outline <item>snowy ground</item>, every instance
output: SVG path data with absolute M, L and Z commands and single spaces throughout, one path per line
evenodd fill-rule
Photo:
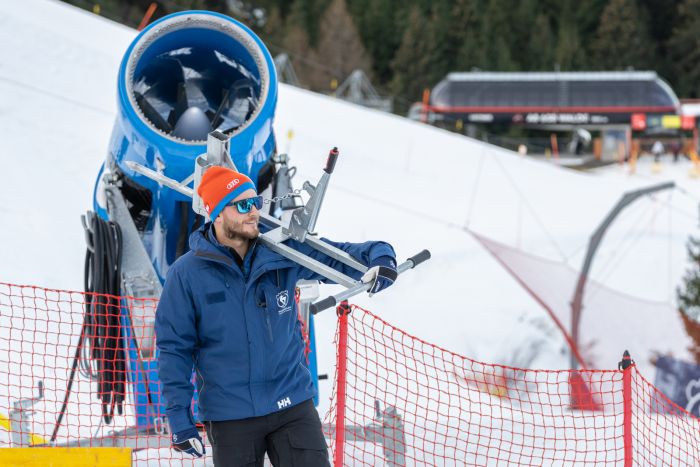
M 563 343 L 541 308 L 501 266 L 465 231 L 465 227 L 529 252 L 580 267 L 588 237 L 625 191 L 674 178 L 684 189 L 641 201 L 627 210 L 605 238 L 591 276 L 612 287 L 647 300 L 671 301 L 685 266 L 685 240 L 696 231 L 700 187 L 687 162 L 674 165 L 667 160 L 658 174 L 642 159 L 634 176 L 618 165 L 590 173 L 579 173 L 529 159 L 461 136 L 281 84 L 276 123 L 278 142 L 299 169 L 295 183 L 318 180 L 329 148 L 337 145 L 342 152 L 316 229 L 331 239 L 354 241 L 383 238 L 394 245 L 401 260 L 427 247 L 434 257 L 419 269 L 406 273 L 393 288 L 370 299 L 362 297 L 356 302 L 410 333 L 455 352 L 487 362 L 514 363 L 518 353 L 538 338 L 546 342 L 530 365 L 542 368 L 568 368 L 568 358 Z M 62 289 L 82 290 L 85 241 L 79 216 L 91 208 L 93 184 L 104 157 L 116 110 L 116 80 L 118 64 L 135 31 L 70 6 L 51 0 L 0 3 L 0 43 L 4 44 L 0 76 L 0 281 Z M 333 374 L 335 314 L 323 313 L 317 319 L 319 372 Z M 321 413 L 327 409 L 331 382 L 321 382 Z M 637 323 L 653 329 L 654 323 Z M 322 295 L 335 290 L 327 286 Z M 639 239 L 628 247 L 629 238 Z

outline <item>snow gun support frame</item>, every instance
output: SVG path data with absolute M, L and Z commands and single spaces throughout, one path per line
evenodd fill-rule
M 316 238 L 314 230 L 325 194 L 339 154 L 337 147 L 330 151 L 322 176 L 316 186 L 305 181 L 302 188 L 310 195 L 307 205 L 294 209 L 287 226 L 280 220 L 264 212 L 260 212 L 260 222 L 272 230 L 259 235 L 259 241 L 275 252 L 345 287 L 344 291 L 319 301 L 310 305 L 310 313 L 315 314 L 353 296 L 368 290 L 372 284 L 357 281 L 346 275 L 285 244 L 286 240 L 291 239 L 304 243 L 334 259 L 364 274 L 369 269 L 347 253 Z M 205 170 L 216 165 L 236 169 L 229 155 L 229 138 L 217 130 L 209 134 L 207 142 L 207 152 L 196 159 L 194 173 L 182 182 L 178 182 L 148 168 L 133 162 L 125 163 L 133 170 L 193 199 L 193 210 L 204 217 L 208 216 L 197 193 L 197 188 Z M 397 266 L 397 272 L 401 274 L 430 258 L 430 251 L 424 250 Z M 194 180 L 194 189 L 185 186 Z

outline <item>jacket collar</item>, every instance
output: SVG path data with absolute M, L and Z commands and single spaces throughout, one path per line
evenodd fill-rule
M 242 274 L 241 270 L 237 265 L 232 255 L 225 246 L 218 241 L 213 233 L 212 225 L 210 221 L 191 234 L 189 238 L 189 246 L 195 255 L 204 259 L 221 263 Z M 280 267 L 280 263 L 290 261 L 285 258 L 272 251 L 256 240 L 248 250 L 245 258 L 243 258 L 244 266 L 250 272 L 249 279 L 254 280 L 266 271 Z

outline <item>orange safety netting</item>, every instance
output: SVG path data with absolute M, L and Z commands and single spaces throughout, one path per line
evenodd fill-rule
M 326 428 L 334 450 L 337 446 L 335 426 L 345 419 L 343 465 L 675 465 L 700 465 L 700 421 L 669 400 L 632 367 L 626 371 L 614 370 L 557 371 L 521 369 L 483 363 L 453 353 L 409 335 L 360 307 L 354 307 L 345 325 L 341 316 L 337 340 L 347 342 L 345 381 L 338 371 L 335 383 L 345 387 L 345 401 L 336 396 L 343 391 L 335 390 L 331 408 L 326 417 Z
M 354 306 L 351 315 L 341 315 L 337 342 L 339 357 L 331 407 L 323 423 L 336 465 L 560 465 L 564 463 L 611 465 L 700 465 L 700 421 L 676 406 L 641 376 L 634 366 L 624 371 L 545 371 L 513 368 L 474 361 L 408 335 L 365 310 Z M 158 416 L 162 412 L 150 321 L 156 301 L 104 296 L 0 283 L 0 447 L 49 445 L 96 446 L 132 446 L 134 465 L 212 465 L 210 454 L 201 461 L 170 450 L 170 438 Z M 104 304 L 101 314 L 119 318 L 119 329 L 100 324 L 84 327 L 85 305 Z M 81 335 L 88 344 L 82 364 L 76 368 L 67 405 L 62 409 Z M 99 343 L 112 343 L 122 338 L 123 354 Z M 128 343 L 138 342 L 139 352 L 135 354 Z

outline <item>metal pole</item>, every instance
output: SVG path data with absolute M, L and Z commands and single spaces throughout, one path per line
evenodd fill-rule
M 571 304 L 572 308 L 571 319 L 571 335 L 574 346 L 578 349 L 579 341 L 579 327 L 583 303 L 584 292 L 585 286 L 592 263 L 593 259 L 605 233 L 619 213 L 627 206 L 642 196 L 666 189 L 670 189 L 675 187 L 675 182 L 667 182 L 657 185 L 625 193 L 615 206 L 609 213 L 590 238 L 583 266 L 579 276 L 573 299 Z M 579 366 L 574 352 L 572 348 L 571 359 L 571 368 L 575 369 Z
M 335 440 L 334 467 L 342 467 L 344 460 L 345 422 L 346 386 L 347 360 L 348 316 L 350 312 L 350 307 L 347 301 L 342 301 L 337 308 L 337 312 L 339 321 L 339 337 L 337 353 L 337 406 L 335 428 Z

